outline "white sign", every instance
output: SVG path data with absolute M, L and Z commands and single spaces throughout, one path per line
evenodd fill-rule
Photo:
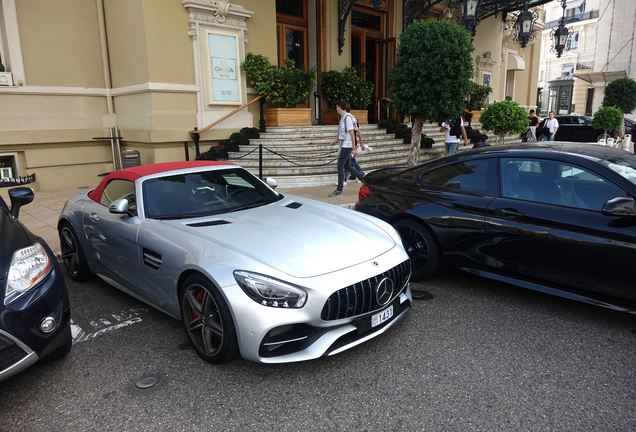
M 240 71 L 238 70 L 240 66 L 238 44 L 238 35 L 233 35 L 221 33 L 208 32 L 208 47 L 210 71 L 211 104 L 241 104 L 241 96 Z

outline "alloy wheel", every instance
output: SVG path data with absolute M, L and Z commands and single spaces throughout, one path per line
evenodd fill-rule
M 398 232 L 402 239 L 407 253 L 411 259 L 413 268 L 421 268 L 425 266 L 429 258 L 429 252 L 430 254 L 429 246 L 427 241 L 418 230 L 406 226 L 398 228 Z
M 189 285 L 184 291 L 183 306 L 183 317 L 186 329 L 196 349 L 207 356 L 213 356 L 217 354 L 221 348 L 223 343 L 223 323 L 218 305 L 211 294 L 203 285 L 197 284 Z
M 79 254 L 77 244 L 72 230 L 67 226 L 61 229 L 61 240 L 62 258 L 66 267 L 74 278 L 79 274 Z

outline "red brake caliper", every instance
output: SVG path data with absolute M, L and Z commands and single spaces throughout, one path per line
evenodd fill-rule
M 205 294 L 203 290 L 198 290 L 194 296 L 195 300 L 201 304 L 202 304 L 204 297 Z M 192 311 L 192 319 L 194 320 L 200 317 L 200 313 L 193 308 Z

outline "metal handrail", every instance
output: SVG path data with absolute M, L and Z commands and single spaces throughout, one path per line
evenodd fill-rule
M 265 121 L 263 115 L 265 98 L 261 95 L 260 95 L 236 108 L 227 114 L 216 120 L 207 126 L 200 130 L 196 127 L 189 132 L 194 143 L 196 157 L 200 157 L 200 150 L 199 145 L 200 135 L 242 110 L 258 101 L 260 102 L 260 113 L 259 128 L 261 132 L 265 132 Z M 187 147 L 185 147 L 186 155 L 187 153 Z
M 199 130 L 197 127 L 190 131 L 191 134 L 197 132 L 201 134 L 212 128 L 245 108 L 253 104 L 264 97 L 260 95 L 256 97 L 236 108 L 230 112 L 219 119 L 216 120 L 207 126 Z

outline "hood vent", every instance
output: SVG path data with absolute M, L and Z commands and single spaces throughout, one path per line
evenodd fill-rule
M 285 206 L 285 207 L 293 209 L 296 209 L 302 206 L 302 204 L 297 202 L 292 202 Z
M 229 224 L 230 222 L 223 220 L 213 220 L 211 221 L 188 224 L 187 225 L 191 227 L 203 227 L 219 225 Z

